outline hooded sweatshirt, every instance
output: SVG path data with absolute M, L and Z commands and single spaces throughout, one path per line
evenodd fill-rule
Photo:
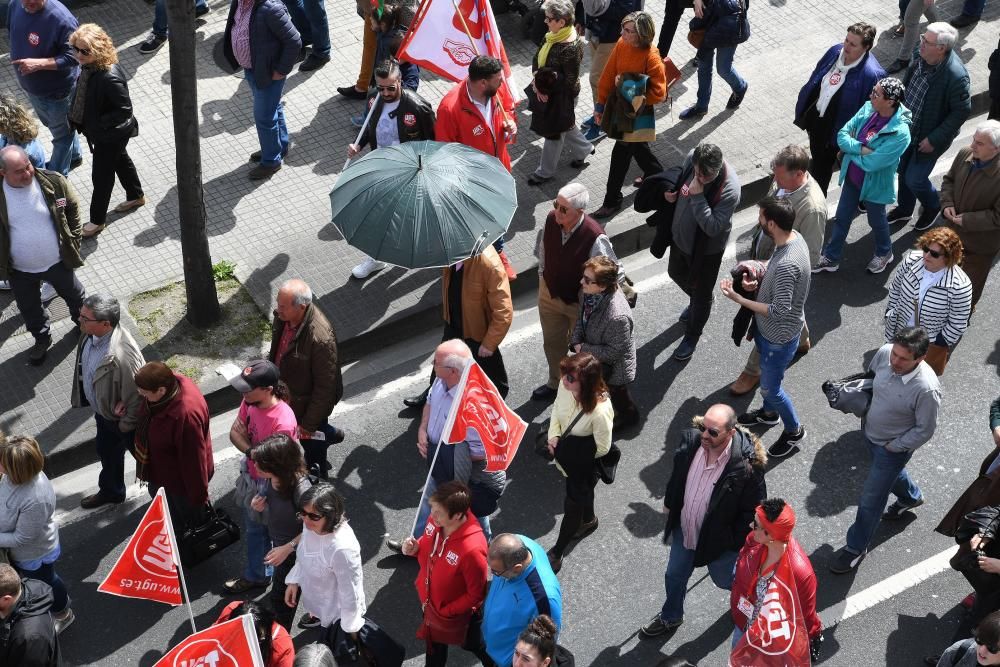
M 0 620 L 0 664 L 21 667 L 58 667 L 62 665 L 58 642 L 53 621 L 50 612 L 53 600 L 52 590 L 48 584 L 37 580 L 24 578 L 22 582 L 22 594 L 9 616 Z

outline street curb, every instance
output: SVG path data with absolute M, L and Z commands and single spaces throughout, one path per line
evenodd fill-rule
M 399 342 L 399 331 L 406 331 L 408 335 L 420 334 L 441 327 L 440 304 L 435 304 L 377 326 L 338 343 L 338 353 L 342 365 L 361 359 L 370 353 Z M 96 450 L 92 445 L 93 438 L 50 454 L 46 458 L 46 473 L 52 479 L 97 461 Z M 212 417 L 238 407 L 242 396 L 233 389 L 225 379 L 219 376 L 199 386 L 203 393 Z M 642 222 L 609 237 L 618 257 L 624 257 L 648 249 L 655 234 L 655 230 Z M 749 208 L 766 195 L 771 183 L 771 175 L 765 175 L 742 185 L 739 211 Z M 537 290 L 538 284 L 537 264 L 533 264 L 518 273 L 518 279 L 511 283 L 512 296 L 521 296 Z M 991 103 L 988 90 L 983 90 L 971 96 L 972 110 L 970 118 L 988 112 Z

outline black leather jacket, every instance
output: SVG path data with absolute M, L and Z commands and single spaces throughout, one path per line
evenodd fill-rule
M 133 110 L 124 69 L 117 62 L 107 70 L 93 70 L 86 85 L 84 113 L 82 126 L 73 122 L 73 127 L 83 133 L 90 143 L 113 143 L 122 141 L 138 134 L 138 123 L 133 114 Z M 78 85 L 76 94 L 80 94 L 81 90 Z
M 401 94 L 400 102 L 395 112 L 400 143 L 405 143 L 409 141 L 434 140 L 435 114 L 431 105 L 418 94 L 403 87 Z M 381 95 L 377 94 L 373 97 L 375 108 L 365 133 L 362 137 L 359 148 L 370 144 L 372 150 L 377 149 L 376 128 L 384 104 Z

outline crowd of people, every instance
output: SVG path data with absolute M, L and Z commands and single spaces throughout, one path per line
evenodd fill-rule
M 769 458 L 787 458 L 806 445 L 807 430 L 782 382 L 792 360 L 812 348 L 804 312 L 814 278 L 838 270 L 851 222 L 864 211 L 872 229 L 871 274 L 894 268 L 884 312 L 884 343 L 864 369 L 871 379 L 871 398 L 862 429 L 872 461 L 845 544 L 828 565 L 835 575 L 858 569 L 881 520 L 898 520 L 925 502 L 905 465 L 933 437 L 943 396 L 939 379 L 967 329 L 1000 246 L 1000 47 L 990 60 L 992 111 L 952 162 L 939 191 L 929 176 L 971 113 L 970 76 L 955 48 L 958 30 L 976 23 L 984 3 L 970 0 L 953 23 L 933 22 L 917 35 L 921 11 L 933 17 L 933 2 L 901 2 L 901 57 L 884 70 L 872 52 L 877 29 L 860 21 L 823 54 L 799 93 L 793 116 L 809 144 L 784 146 L 772 159 L 773 185 L 757 206 L 758 222 L 745 259 L 719 278 L 741 195 L 740 175 L 719 146 L 706 140 L 667 170 L 655 153 L 655 106 L 664 100 L 678 68 L 666 57 L 686 1 L 668 0 L 662 28 L 632 0 L 544 0 L 546 33 L 532 61 L 531 130 L 544 139 L 539 165 L 527 180 L 534 187 L 556 179 L 564 146 L 573 170 L 582 170 L 604 136 L 614 141 L 602 204 L 590 214 L 590 191 L 578 181 L 562 185 L 537 234 L 538 308 L 547 373 L 531 399 L 554 404 L 537 449 L 565 478 L 564 513 L 555 542 L 548 550 L 525 534 L 493 533 L 490 518 L 502 502 L 506 474 L 487 470 L 483 441 L 473 428 L 456 446 L 440 447 L 442 431 L 466 365 L 476 361 L 504 397 L 511 387 L 500 348 L 514 318 L 510 282 L 516 278 L 500 238 L 480 254 L 442 269 L 442 331 L 428 388 L 404 404 L 421 410 L 416 450 L 432 466 L 412 533 L 386 545 L 420 564 L 415 584 L 427 665 L 446 665 L 450 646 L 463 647 L 487 666 L 572 665 L 572 653 L 558 643 L 563 604 L 557 573 L 570 564 L 569 547 L 597 530 L 597 467 L 620 434 L 643 426 L 642 401 L 629 390 L 636 377 L 634 290 L 601 223 L 622 209 L 626 176 L 633 157 L 643 172 L 632 184 L 652 199 L 658 238 L 671 247 L 666 271 L 689 299 L 679 318 L 685 329 L 673 359 L 692 359 L 719 294 L 739 305 L 732 338 L 754 343 L 746 366 L 729 389 L 736 396 L 760 389 L 762 406 L 739 415 L 723 403 L 708 406 L 680 436 L 664 495 L 665 602 L 639 632 L 646 638 L 665 634 L 682 624 L 688 580 L 704 565 L 716 586 L 731 591 L 733 646 L 768 614 L 764 603 L 780 563 L 792 571 L 814 661 L 822 654 L 822 625 L 816 613 L 814 567 L 794 537 L 795 503 L 768 494 L 765 478 Z M 8 10 L 12 65 L 35 118 L 13 94 L 0 95 L 0 277 L 12 291 L 34 342 L 28 360 L 41 365 L 52 342 L 44 301 L 59 294 L 81 332 L 74 367 L 71 405 L 93 410 L 101 469 L 96 491 L 80 501 L 84 510 L 125 501 L 125 452 L 152 496 L 164 489 L 176 535 L 206 519 L 214 470 L 207 403 L 196 385 L 161 362 L 148 362 L 121 321 L 121 305 L 111 294 L 86 291 L 74 273 L 82 264 L 81 239 L 104 232 L 116 174 L 127 196 L 113 211 L 124 214 L 146 203 L 127 145 L 139 129 L 113 40 L 100 26 L 80 23 L 58 0 L 18 0 Z M 322 629 L 331 648 L 359 641 L 367 626 L 362 560 L 343 500 L 329 482 L 328 448 L 346 437 L 330 418 L 344 391 L 335 331 L 305 281 L 294 279 L 280 285 L 267 358 L 250 360 L 230 384 L 244 397 L 229 437 L 242 456 L 234 497 L 244 525 L 246 567 L 223 586 L 233 596 L 271 588 L 267 602 L 235 601 L 218 618 L 252 615 L 267 665 L 300 664 L 289 637 L 298 604 L 305 609 L 298 627 Z M 413 7 L 359 3 L 364 52 L 357 83 L 337 89 L 343 97 L 367 101 L 368 126 L 347 156 L 417 139 L 459 142 L 493 155 L 510 171 L 509 145 L 518 139 L 513 110 L 501 102 L 503 62 L 479 55 L 436 109 L 418 94 L 419 68 L 395 59 Z M 0 517 L 0 548 L 12 565 L 0 565 L 0 662 L 30 666 L 59 663 L 58 635 L 74 621 L 69 592 L 54 568 L 61 552 L 53 491 L 37 441 L 14 434 L 0 441 L 0 502 L 17 510 Z M 222 41 L 225 57 L 246 74 L 260 149 L 250 155 L 249 179 L 269 179 L 292 148 L 281 99 L 287 75 L 319 69 L 332 59 L 327 16 L 321 0 L 233 0 Z M 994 452 L 938 529 L 961 545 L 952 563 L 974 587 L 969 610 L 939 665 L 1000 664 L 1000 540 L 1000 469 Z M 745 0 L 694 0 L 690 39 L 697 46 L 698 100 L 678 117 L 692 121 L 708 114 L 714 63 L 732 91 L 725 107 L 738 109 L 751 85 L 734 67 L 736 47 L 752 37 Z M 83 162 L 78 132 L 91 148 L 93 191 L 86 224 L 67 173 Z M 590 50 L 593 112 L 580 127 L 575 117 L 586 40 Z M 916 244 L 895 267 L 889 227 L 915 219 Z M 164 3 L 157 0 L 152 33 L 138 51 L 152 54 L 168 39 Z M 834 224 L 824 244 L 830 181 L 839 169 L 840 194 Z M 371 256 L 351 272 L 361 280 L 386 266 Z M 782 434 L 766 448 L 753 429 L 780 424 Z M 992 405 L 991 430 L 1000 447 L 1000 398 Z M 53 136 L 49 160 L 37 136 L 39 121 Z

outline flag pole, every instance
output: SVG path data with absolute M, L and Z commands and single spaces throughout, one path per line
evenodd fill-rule
M 355 144 L 359 144 L 363 135 L 365 132 L 372 116 L 378 100 L 374 100 L 370 106 L 367 114 L 354 143 Z M 348 157 L 342 169 L 342 173 L 348 167 L 352 159 L 351 157 Z
M 188 609 L 192 633 L 198 633 L 197 629 L 190 597 L 186 587 L 186 583 L 182 567 L 179 556 L 179 545 L 176 539 L 169 510 L 169 506 L 165 492 L 163 487 L 160 487 L 156 494 L 162 498 L 166 516 L 165 521 L 171 546 L 171 556 L 178 572 L 182 590 L 182 593 Z
M 456 15 L 460 18 L 464 30 L 469 40 L 471 48 L 477 56 L 481 55 L 465 18 L 459 7 L 457 0 L 452 0 Z M 503 106 L 504 105 L 497 103 L 501 110 L 502 115 L 505 122 L 510 120 L 506 110 Z M 506 83 L 506 76 L 504 76 L 504 80 Z

